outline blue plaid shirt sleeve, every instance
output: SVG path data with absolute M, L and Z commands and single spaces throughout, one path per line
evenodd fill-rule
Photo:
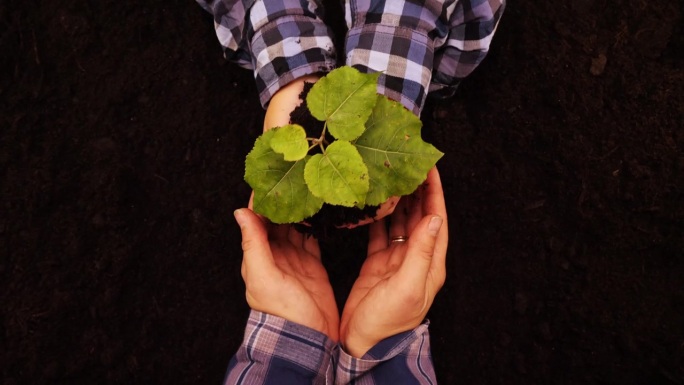
M 346 0 L 345 5 L 345 17 L 348 28 L 345 49 L 345 63 L 364 72 L 381 72 L 377 91 L 397 101 L 419 116 L 427 94 L 450 96 L 460 81 L 471 73 L 485 57 L 505 6 L 505 0 Z M 336 65 L 336 54 L 329 29 L 323 21 L 323 6 L 319 0 L 195 0 L 213 15 L 217 37 L 223 47 L 226 58 L 246 68 L 253 69 L 261 103 L 265 107 L 274 93 L 293 80 L 308 74 L 330 72 Z
M 505 0 L 350 0 L 345 2 L 345 18 L 349 29 L 346 42 L 346 64 L 365 72 L 382 72 L 379 81 L 378 92 L 402 103 L 407 108 L 419 116 L 428 92 L 455 88 L 460 80 L 469 75 L 483 59 L 486 54 L 504 8 Z
M 346 353 L 342 348 L 338 350 L 336 369 L 335 384 L 372 385 L 390 384 L 397 385 L 421 385 L 425 384 L 436 385 L 437 383 L 430 351 L 430 345 L 428 327 L 429 322 L 426 322 L 415 329 L 387 338 L 376 345 L 361 358 L 355 358 Z
M 334 380 L 334 362 L 333 355 L 336 349 L 335 343 L 325 335 L 319 332 L 276 316 L 252 310 L 248 319 L 243 341 L 237 352 L 230 361 L 223 385 L 271 385 L 332 384 Z
M 265 107 L 276 92 L 291 81 L 306 75 L 330 71 L 336 67 L 336 52 L 331 37 L 331 31 L 322 20 L 323 14 L 323 7 L 319 0 L 196 0 L 202 7 L 213 15 L 216 34 L 227 59 L 245 68 L 253 70 L 261 104 Z
M 237 352 L 230 362 L 223 385 L 268 385 L 335 384 L 372 385 L 437 384 L 431 358 L 427 322 L 415 329 L 387 338 L 376 345 L 360 359 L 350 356 L 338 345 L 322 333 L 276 316 L 252 310 L 247 323 L 243 341 Z

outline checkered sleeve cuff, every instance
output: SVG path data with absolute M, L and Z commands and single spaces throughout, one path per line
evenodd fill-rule
M 431 77 L 433 61 L 433 41 L 427 34 L 419 30 L 401 26 L 394 26 L 379 24 L 369 24 L 351 28 L 348 33 L 346 43 L 346 64 L 354 67 L 363 72 L 382 72 L 378 82 L 378 93 L 382 94 L 393 100 L 398 101 L 415 114 L 419 115 L 424 103 Z
M 305 326 L 288 321 L 280 317 L 257 311 L 252 310 L 249 317 L 245 331 L 243 343 L 229 365 L 224 385 L 232 384 L 262 384 L 307 383 L 317 384 L 331 382 L 334 374 L 332 353 L 335 349 L 335 343 L 324 334 Z
M 321 19 L 322 7 L 314 0 L 289 0 L 267 1 L 257 0 L 250 11 L 250 47 L 256 83 L 262 106 L 266 107 L 272 96 L 282 87 L 298 78 L 311 74 L 331 71 L 336 65 L 336 54 L 330 31 Z
M 428 326 L 430 322 L 426 322 L 414 329 L 388 338 L 378 343 L 361 358 L 352 357 L 342 349 L 338 350 L 335 384 L 346 384 L 350 383 L 367 384 L 382 384 L 397 383 L 398 378 L 400 383 L 436 384 L 436 379 L 430 349 Z
M 470 75 L 478 66 L 487 55 L 492 39 L 505 8 L 506 0 L 465 0 L 458 2 L 450 18 L 451 24 L 448 37 L 440 47 L 436 50 L 432 83 L 429 90 L 430 94 L 439 97 L 447 97 L 453 94 L 460 81 Z

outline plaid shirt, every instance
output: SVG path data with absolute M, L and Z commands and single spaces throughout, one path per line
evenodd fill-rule
M 452 96 L 459 82 L 473 71 L 485 56 L 505 6 L 505 0 L 345 0 L 345 14 L 348 30 L 345 47 L 345 64 L 366 72 L 382 72 L 378 84 L 378 92 L 400 102 L 408 109 L 419 115 L 428 92 L 443 96 Z M 331 37 L 332 33 L 323 21 L 323 7 L 319 0 L 196 0 L 214 16 L 216 32 L 227 59 L 254 71 L 261 102 L 264 107 L 276 91 L 293 80 L 308 74 L 328 72 L 337 66 L 336 52 Z
M 428 327 L 426 323 L 411 331 L 405 332 L 381 341 L 360 359 L 350 356 L 324 334 L 301 325 L 287 321 L 279 317 L 256 311 L 251 311 L 246 328 L 243 342 L 235 356 L 231 359 L 223 385 L 256 385 L 344 384 L 365 385 L 394 384 L 437 384 L 430 354 Z

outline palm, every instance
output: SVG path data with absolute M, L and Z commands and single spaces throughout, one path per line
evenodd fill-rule
M 264 228 L 260 230 L 268 234 L 268 242 L 254 252 L 246 252 L 243 261 L 243 277 L 246 283 L 246 292 L 247 300 L 251 308 L 281 317 L 325 333 L 333 340 L 338 340 L 339 315 L 331 286 L 326 272 L 320 261 L 320 251 L 317 241 L 313 238 L 304 236 L 288 225 L 268 225 L 268 229 Z
M 402 199 L 391 217 L 389 232 L 382 221 L 371 224 L 369 228 L 368 256 L 346 302 L 341 319 L 340 336 L 351 353 L 360 356 L 376 343 L 385 338 L 415 328 L 423 320 L 445 278 L 445 259 L 448 236 L 447 225 L 441 226 L 446 213 L 438 172 L 434 169 L 429 175 L 426 185 L 412 196 Z M 389 242 L 393 237 L 400 236 L 409 236 L 409 241 L 402 243 Z M 428 229 L 434 218 L 437 225 L 430 234 Z
M 337 328 L 339 316 L 332 289 L 326 272 L 320 261 L 320 252 L 316 247 L 315 254 L 288 242 L 271 245 L 275 263 L 281 273 L 282 285 L 279 293 L 273 293 L 283 302 L 300 310 L 303 318 L 308 318 L 312 324 L 317 324 L 328 331 L 328 335 L 337 335 Z
M 341 319 L 341 335 L 345 335 L 349 328 L 357 328 L 372 327 L 384 329 L 388 335 L 393 335 L 406 330 L 406 319 L 413 319 L 411 325 L 420 323 L 424 315 L 423 310 L 429 308 L 432 296 L 426 295 L 426 287 L 407 287 L 405 283 L 398 281 L 396 274 L 400 265 L 399 259 L 402 259 L 405 254 L 406 245 L 396 245 L 398 246 L 369 255 L 362 268 L 359 276 L 355 282 L 346 303 Z M 412 290 L 411 299 L 422 301 L 422 306 L 404 306 L 407 296 L 397 296 L 397 291 Z M 381 313 L 382 317 L 376 317 Z

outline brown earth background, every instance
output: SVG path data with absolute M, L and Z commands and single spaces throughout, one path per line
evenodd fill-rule
M 251 190 L 242 179 L 244 158 L 261 129 L 262 115 L 251 73 L 224 62 L 209 16 L 193 0 L 0 1 L 0 384 L 220 384 L 230 357 L 239 345 L 248 310 L 240 274 L 240 237 L 231 212 L 245 205 Z M 451 237 L 447 282 L 430 312 L 433 356 L 440 384 L 684 384 L 684 93 L 682 0 L 519 1 L 510 2 L 487 59 L 451 101 L 429 105 L 423 113 L 424 137 L 447 153 L 439 164 L 448 201 Z M 339 303 L 343 302 L 364 257 L 365 229 L 333 234 L 321 244 Z M 344 34 L 341 7 L 328 0 L 329 18 L 341 43 Z

